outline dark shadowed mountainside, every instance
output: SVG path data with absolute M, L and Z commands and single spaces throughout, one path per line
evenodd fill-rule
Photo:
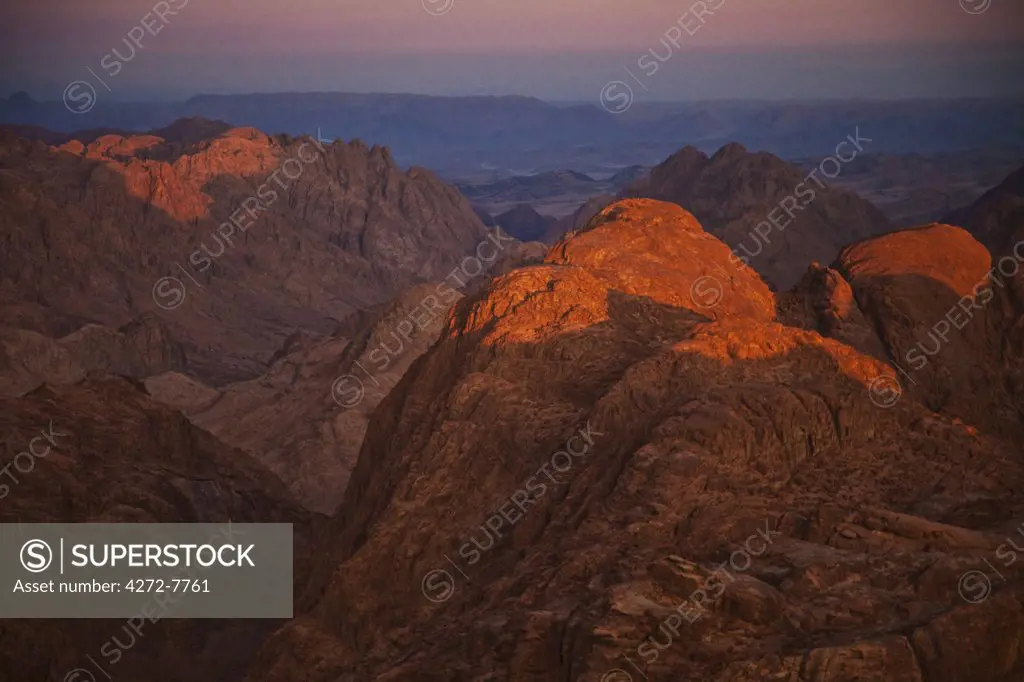
M 767 152 L 750 153 L 739 144 L 729 144 L 710 157 L 692 147 L 685 147 L 653 169 L 648 176 L 638 181 L 622 192 L 623 197 L 644 197 L 673 202 L 690 210 L 710 232 L 735 250 L 737 258 L 742 259 L 779 289 L 787 289 L 797 282 L 812 261 L 832 261 L 843 245 L 887 230 L 891 227 L 884 215 L 869 203 L 846 191 L 829 187 L 818 175 L 810 179 L 806 173 Z
M 947 223 L 961 226 L 969 231 L 988 248 L 996 252 L 1013 245 L 1013 241 L 1023 236 L 1017 234 L 1024 224 L 1024 166 L 1012 173 L 996 186 L 970 205 L 953 211 L 942 220 Z
M 230 537 L 230 523 L 275 522 L 293 524 L 296 577 L 308 574 L 312 535 L 324 518 L 304 511 L 287 491 L 284 484 L 252 458 L 191 425 L 179 412 L 154 403 L 139 385 L 120 378 L 94 374 L 73 385 L 40 388 L 20 398 L 0 398 L 0 445 L 5 466 L 35 438 L 43 433 L 44 456 L 35 458 L 33 469 L 5 482 L 0 524 L 63 523 L 223 523 L 225 537 Z M 142 631 L 130 629 L 127 619 L 87 620 L 0 620 L 0 680 L 84 679 L 75 669 L 89 668 L 89 657 L 99 658 L 114 677 L 157 682 L 230 679 L 250 664 L 255 648 L 278 623 L 270 620 L 175 620 L 172 606 L 167 606 L 155 620 L 141 619 Z M 18 538 L 3 537 L 2 542 L 16 542 Z M 110 643 L 117 637 L 118 650 Z M 24 541 L 31 529 L 26 524 Z M 117 659 L 106 658 L 112 650 Z
M 118 329 L 90 323 L 60 339 L 53 339 L 34 331 L 0 326 L 0 396 L 14 397 L 35 389 L 44 383 L 59 385 L 78 382 L 90 372 L 112 373 L 140 379 L 164 372 L 185 369 L 187 361 L 181 346 L 172 338 L 167 328 L 156 315 L 148 313 Z
M 282 479 L 306 508 L 331 514 L 339 504 L 360 449 L 371 413 L 401 378 L 407 369 L 437 338 L 453 303 L 463 295 L 444 282 L 414 286 L 377 310 L 363 311 L 344 321 L 329 337 L 295 334 L 276 355 L 262 377 L 213 389 L 177 371 L 150 377 L 145 383 L 150 394 L 157 400 L 182 410 L 191 422 L 252 455 Z
M 528 204 L 520 204 L 514 208 L 494 217 L 494 221 L 506 232 L 518 239 L 525 242 L 542 240 L 559 220 L 551 216 L 541 215 Z

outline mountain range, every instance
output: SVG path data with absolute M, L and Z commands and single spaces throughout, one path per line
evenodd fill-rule
M 785 228 L 769 216 L 808 188 L 806 172 L 771 154 L 728 143 L 712 154 L 684 146 L 612 198 L 595 197 L 557 227 L 546 221 L 548 246 L 509 237 L 429 170 L 401 168 L 387 149 L 191 121 L 142 135 L 99 134 L 91 139 L 0 136 L 0 422 L 6 462 L 41 428 L 53 431 L 54 451 L 4 491 L 0 523 L 285 521 L 295 528 L 295 618 L 287 622 L 161 619 L 122 652 L 111 676 L 160 682 L 332 682 L 374 680 L 585 680 L 696 679 L 718 682 L 897 680 L 912 682 L 1014 682 L 1024 675 L 1024 564 L 1010 548 L 1024 515 L 1024 249 L 1022 170 L 941 221 L 897 230 L 869 201 L 826 183 Z M 0 621 L 0 680 L 64 680 L 125 627 L 124 621 Z
M 55 146 L 0 133 L 0 226 L 8 246 L 0 255 L 0 310 L 5 324 L 60 337 L 89 322 L 118 327 L 148 312 L 158 314 L 184 349 L 191 369 L 213 383 L 254 377 L 297 327 L 328 334 L 348 314 L 385 302 L 413 284 L 446 279 L 488 234 L 466 199 L 425 169 L 400 170 L 386 148 L 354 142 L 326 145 L 310 138 L 271 137 L 248 127 L 222 131 L 206 122 L 193 121 L 200 129 L 189 134 L 179 124 L 171 141 L 154 134 L 134 136 L 102 135 L 86 144 L 74 139 Z
M 714 101 L 681 103 L 635 102 L 621 115 L 603 109 L 596 92 L 593 103 L 560 103 L 519 96 L 438 97 L 408 94 L 290 93 L 203 95 L 179 102 L 125 102 L 94 98 L 82 112 L 77 102 L 38 102 L 21 92 L 0 100 L 0 124 L 30 125 L 64 133 L 88 129 L 104 129 L 125 135 L 164 127 L 181 118 L 199 116 L 228 122 L 233 127 L 252 126 L 272 134 L 315 135 L 319 129 L 326 138 L 361 139 L 368 143 L 389 146 L 401 166 L 427 166 L 446 178 L 475 178 L 498 171 L 510 176 L 515 169 L 530 169 L 534 173 L 571 168 L 584 173 L 612 173 L 631 164 L 653 165 L 687 143 L 709 153 L 733 141 L 787 158 L 823 158 L 857 125 L 872 139 L 872 153 L 936 153 L 983 149 L 1013 152 L 1019 163 L 1024 147 L 1024 130 L 1021 126 L 1022 101 L 1018 98 L 875 101 Z
M 766 152 L 750 153 L 741 145 L 734 143 L 721 148 L 711 157 L 690 146 L 684 147 L 620 194 L 625 197 L 645 197 L 673 202 L 689 209 L 708 230 L 732 248 L 736 259 L 743 260 L 780 289 L 792 287 L 811 261 L 832 261 L 842 245 L 890 230 L 891 224 L 880 211 L 866 201 L 847 191 L 827 185 L 828 180 L 804 172 Z

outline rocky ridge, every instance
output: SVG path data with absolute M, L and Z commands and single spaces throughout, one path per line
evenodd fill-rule
M 917 389 L 901 390 L 892 358 L 947 300 L 955 302 L 984 264 L 983 250 L 958 228 L 937 225 L 850 246 L 829 270 L 816 266 L 794 293 L 778 296 L 686 210 L 661 202 L 628 199 L 606 208 L 582 231 L 557 244 L 540 265 L 514 270 L 458 304 L 438 343 L 414 364 L 373 415 L 350 485 L 303 593 L 307 611 L 268 640 L 247 679 L 251 682 L 363 680 L 618 680 L 666 677 L 728 682 L 878 679 L 950 682 L 965 679 L 1010 682 L 1024 674 L 1022 564 L 1007 558 L 1006 543 L 1024 515 L 1024 468 L 1001 393 L 992 394 L 988 419 L 961 400 L 932 400 L 937 392 L 962 380 L 936 371 Z M 988 354 L 1002 329 L 995 308 L 985 308 L 964 336 L 965 347 Z M 986 560 L 1000 568 L 986 588 L 977 578 Z M 901 271 L 902 249 L 913 247 L 915 255 Z
M 749 152 L 741 145 L 734 143 L 723 147 L 711 157 L 690 146 L 685 147 L 651 170 L 649 174 L 621 192 L 619 197 L 643 197 L 673 202 L 693 212 L 709 232 L 722 240 L 778 290 L 788 290 L 799 280 L 810 262 L 831 262 L 843 245 L 888 231 L 891 227 L 884 215 L 868 202 L 847 191 L 829 186 L 827 177 L 820 171 L 813 176 L 767 152 Z
M 100 325 L 89 324 L 60 339 L 53 339 L 37 332 L 0 326 L 0 395 L 11 397 L 21 395 L 44 384 L 69 384 L 78 382 L 90 372 L 111 373 L 140 379 L 164 372 L 184 369 L 186 362 L 184 352 L 157 316 L 147 313 L 117 330 Z
M 60 338 L 91 322 L 116 328 L 147 312 L 158 314 L 187 352 L 190 369 L 206 381 L 221 383 L 256 376 L 292 331 L 300 327 L 326 334 L 349 313 L 383 303 L 416 283 L 444 279 L 487 235 L 465 198 L 424 169 L 401 170 L 384 147 L 369 148 L 358 141 L 325 145 L 307 138 L 270 137 L 250 128 L 238 128 L 205 138 L 219 129 L 181 125 L 170 142 L 156 135 L 102 136 L 86 144 L 73 140 L 57 147 L 0 134 L 0 231 L 7 247 L 0 251 L 0 314 L 8 325 Z

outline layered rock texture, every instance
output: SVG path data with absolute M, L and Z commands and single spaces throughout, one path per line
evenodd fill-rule
M 644 197 L 677 203 L 692 212 L 710 233 L 721 239 L 777 289 L 784 290 L 796 284 L 811 261 L 830 262 L 842 246 L 892 229 L 886 217 L 868 202 L 849 192 L 829 186 L 827 177 L 820 171 L 813 176 L 767 152 L 752 153 L 736 143 L 724 146 L 711 157 L 692 147 L 684 147 L 620 194 L 624 197 Z
M 250 127 L 222 131 L 219 124 L 192 121 L 157 131 L 169 137 L 103 135 L 85 143 L 73 139 L 57 147 L 0 132 L 0 288 L 0 316 L 7 325 L 59 338 L 91 322 L 117 328 L 148 312 L 158 314 L 185 350 L 192 371 L 208 382 L 222 383 L 261 375 L 267 361 L 297 327 L 328 334 L 349 313 L 384 303 L 413 284 L 444 279 L 485 237 L 484 227 L 462 195 L 423 169 L 400 170 L 385 147 L 368 148 L 360 142 L 323 144 L 307 138 L 270 137 Z
M 1000 349 L 1001 368 L 1003 376 L 1002 386 L 997 388 L 1007 391 L 1014 399 L 1019 418 L 1024 412 L 1024 167 L 1016 171 L 970 206 L 948 216 L 946 220 L 962 226 L 988 247 L 992 256 L 993 309 L 999 317 L 997 324 L 1007 330 Z
M 301 587 L 303 614 L 269 638 L 246 679 L 250 682 L 334 682 L 340 680 L 587 680 L 691 679 L 714 682 L 900 680 L 919 682 L 1014 681 L 1024 676 L 1024 562 L 1007 546 L 1024 520 L 1024 464 L 1012 397 L 997 389 L 982 397 L 982 382 L 999 363 L 1008 328 L 1002 311 L 982 304 L 957 338 L 908 378 L 896 366 L 919 330 L 929 328 L 986 273 L 986 251 L 961 229 L 937 224 L 852 245 L 829 267 L 814 266 L 795 291 L 780 296 L 686 211 L 670 203 L 626 199 L 603 210 L 585 229 L 554 246 L 541 264 L 513 270 L 459 303 L 437 343 L 418 359 L 375 411 L 343 502 L 324 535 L 310 579 Z M 962 352 L 976 355 L 970 366 L 954 372 L 951 366 Z

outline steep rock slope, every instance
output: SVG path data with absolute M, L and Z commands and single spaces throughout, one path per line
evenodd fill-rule
M 899 231 L 847 246 L 829 268 L 814 263 L 796 288 L 780 297 L 779 313 L 788 323 L 815 330 L 892 364 L 895 373 L 878 388 L 896 399 L 907 391 L 932 409 L 958 418 L 977 428 L 1009 438 L 1024 438 L 1024 404 L 1012 378 L 1021 371 L 1021 355 L 1013 350 L 1011 341 L 1022 322 L 1014 304 L 1011 283 L 998 274 L 985 248 L 960 227 L 934 224 Z
M 185 348 L 192 370 L 213 383 L 254 377 L 296 327 L 328 333 L 348 313 L 384 302 L 414 283 L 444 279 L 485 237 L 484 228 L 464 198 L 423 169 L 400 170 L 385 147 L 368 148 L 358 141 L 327 146 L 310 139 L 273 138 L 247 127 L 196 141 L 196 137 L 219 128 L 185 123 L 169 129 L 173 142 L 154 135 L 99 137 L 86 145 L 74 140 L 56 148 L 4 134 L 0 138 L 0 315 L 8 325 L 61 337 L 90 322 L 117 327 L 145 312 L 158 313 Z
M 139 386 L 120 378 L 93 374 L 76 385 L 40 388 L 18 399 L 0 398 L 0 455 L 5 472 L 0 509 L 0 524 L 63 523 L 280 522 L 293 524 L 296 579 L 308 572 L 311 536 L 324 519 L 302 510 L 281 482 L 256 461 L 190 424 L 181 414 L 153 402 Z M 131 632 L 125 620 L 0 620 L 0 680 L 89 680 L 74 668 L 91 668 L 87 657 L 97 658 L 115 679 L 175 682 L 187 679 L 202 682 L 230 679 L 246 666 L 256 648 L 276 622 L 244 620 L 179 620 L 170 608 L 158 622 L 144 622 L 141 632 Z M 119 657 L 113 661 L 99 652 L 117 636 Z M 31 450 L 41 454 L 28 467 L 23 454 L 40 434 L 44 434 Z
M 942 222 L 963 227 L 993 252 L 1002 252 L 1024 234 L 1017 234 L 1024 224 L 1024 166 L 1011 174 L 1000 183 L 970 205 L 954 211 L 945 217 Z
M 417 361 L 375 412 L 342 506 L 330 526 L 302 600 L 308 611 L 269 639 L 247 678 L 252 682 L 334 682 L 340 680 L 561 680 L 698 679 L 711 682 L 884 680 L 1011 682 L 1024 674 L 1024 592 L 1020 562 L 1005 562 L 1005 542 L 1024 514 L 1024 466 L 1016 443 L 929 408 L 909 392 L 895 399 L 877 383 L 897 375 L 893 367 L 866 351 L 776 319 L 776 297 L 751 269 L 730 262 L 728 247 L 704 231 L 691 214 L 671 204 L 633 199 L 611 205 L 580 232 L 555 246 L 540 265 L 515 270 L 459 304 L 439 343 Z M 981 591 L 985 559 L 1001 569 Z M 868 275 L 851 266 L 854 290 Z M 890 317 L 877 316 L 884 338 Z
M 898 366 L 902 388 L 912 391 L 931 409 L 955 415 L 976 426 L 998 432 L 1023 436 L 1021 416 L 1003 387 L 1001 353 L 1002 340 L 1006 331 L 1002 314 L 1005 298 L 990 275 L 992 264 L 987 250 L 965 230 L 947 225 L 935 224 L 889 234 L 846 247 L 839 255 L 835 268 L 850 282 L 859 305 L 871 325 L 876 328 L 894 364 Z
M 973 204 L 947 216 L 947 221 L 962 226 L 988 247 L 993 258 L 989 276 L 992 301 L 989 305 L 998 319 L 995 324 L 1005 330 L 1000 354 L 1001 366 L 1004 376 L 1003 387 L 1013 398 L 1019 420 L 1024 421 L 1024 167 L 1009 175 L 1004 181 L 981 197 Z
M 812 261 L 830 262 L 844 245 L 890 229 L 887 218 L 871 204 L 848 192 L 830 187 L 820 171 L 812 180 L 803 171 L 766 152 L 752 153 L 734 143 L 723 147 L 711 157 L 692 147 L 684 147 L 620 194 L 624 197 L 644 197 L 674 202 L 692 211 L 710 233 L 721 239 L 752 267 L 780 290 L 788 289 L 796 283 Z
M 359 451 L 371 412 L 397 383 L 412 362 L 436 340 L 452 304 L 462 296 L 458 291 L 438 283 L 415 286 L 382 308 L 353 315 L 328 338 L 292 337 L 266 373 L 257 379 L 231 384 L 214 391 L 177 372 L 148 378 L 146 388 L 156 399 L 183 410 L 191 421 L 224 441 L 253 455 L 288 484 L 298 500 L 309 509 L 330 513 L 338 506 Z

